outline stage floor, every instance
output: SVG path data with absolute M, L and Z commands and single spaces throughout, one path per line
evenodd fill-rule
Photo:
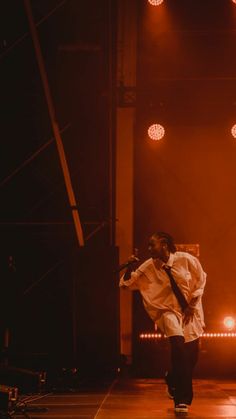
M 89 386 L 85 386 L 62 393 L 52 393 L 40 395 L 35 395 L 29 398 L 24 398 L 27 408 L 27 413 L 29 418 L 47 419 L 51 418 L 64 419 L 74 418 L 83 419 L 139 419 L 170 418 L 178 416 L 187 416 L 191 418 L 203 419 L 222 418 L 227 419 L 232 418 L 236 418 L 236 381 L 232 380 L 220 380 L 198 379 L 194 380 L 194 399 L 191 407 L 190 405 L 188 414 L 175 414 L 172 401 L 168 399 L 165 392 L 166 388 L 163 380 L 157 379 L 149 379 L 119 378 L 111 383 L 103 383 Z M 24 417 L 18 414 L 17 418 Z M 45 407 L 45 411 L 39 411 Z

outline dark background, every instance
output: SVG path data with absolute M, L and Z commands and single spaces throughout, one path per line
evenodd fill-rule
M 110 188 L 115 179 L 111 167 L 114 157 L 111 153 L 114 141 L 113 134 L 114 104 L 112 100 L 115 72 L 116 2 L 105 0 L 92 2 L 72 0 L 37 0 L 30 2 L 38 33 L 58 125 L 60 129 L 85 241 L 84 249 L 79 248 L 64 180 L 50 119 L 23 0 L 1 1 L 0 26 L 0 81 L 1 101 L 0 124 L 1 128 L 0 175 L 1 200 L 0 211 L 1 253 L 1 289 L 0 293 L 1 319 L 1 349 L 6 328 L 10 329 L 10 342 L 7 355 L 10 364 L 28 368 L 67 368 L 78 367 L 82 374 L 113 373 L 118 366 L 119 344 L 118 277 L 113 273 L 118 264 L 118 251 L 111 237 L 114 221 L 110 219 L 113 205 Z
M 112 61 L 110 45 L 113 41 L 113 35 L 110 28 L 114 5 L 108 1 L 94 2 L 93 7 L 86 1 L 36 1 L 31 2 L 52 95 L 65 150 L 82 221 L 102 221 L 108 219 L 108 154 L 110 79 L 109 73 Z M 70 211 L 55 142 L 48 144 L 53 135 L 35 54 L 23 2 L 17 1 L 2 2 L 1 23 L 1 127 L 2 132 L 1 169 L 1 221 L 10 221 L 71 221 Z M 37 151 L 38 155 L 33 159 L 32 157 Z

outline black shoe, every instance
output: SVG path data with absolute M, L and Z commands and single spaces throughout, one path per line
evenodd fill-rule
M 168 372 L 166 372 L 165 375 L 165 381 L 167 385 L 167 387 L 166 392 L 168 396 L 170 399 L 174 399 L 175 390 L 175 386 L 174 388 L 173 385 L 170 381 L 170 376 Z

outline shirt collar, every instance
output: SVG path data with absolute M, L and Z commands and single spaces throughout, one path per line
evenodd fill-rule
M 153 262 L 155 266 L 158 270 L 162 269 L 165 266 L 167 266 L 171 268 L 173 265 L 174 260 L 175 256 L 174 253 L 170 253 L 170 255 L 168 261 L 165 263 L 163 262 L 159 259 L 153 259 Z
M 170 253 L 169 259 L 168 260 L 166 264 L 163 264 L 163 266 L 166 265 L 164 266 L 172 267 L 173 266 L 174 258 L 174 256 L 175 258 L 174 253 Z

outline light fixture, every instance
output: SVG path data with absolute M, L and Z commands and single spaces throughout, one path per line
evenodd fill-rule
M 163 126 L 159 124 L 152 124 L 148 129 L 148 135 L 151 139 L 156 141 L 161 139 L 163 138 L 165 134 L 165 130 Z
M 164 0 L 148 0 L 149 3 L 154 6 L 158 6 L 163 3 Z
M 233 318 L 234 317 L 229 316 L 225 317 L 223 322 L 225 327 L 228 331 L 233 330 L 235 326 L 235 319 Z
M 221 338 L 225 338 L 229 339 L 236 338 L 236 333 L 232 332 L 205 332 L 207 333 L 203 333 L 200 337 L 204 339 L 210 339 L 217 338 L 215 339 Z M 160 333 L 155 333 L 143 332 L 145 333 L 140 333 L 139 336 L 140 340 L 145 341 L 157 340 L 161 340 L 166 339 L 166 336 Z
M 231 132 L 233 137 L 236 138 L 236 123 L 235 125 L 233 125 L 232 129 L 231 127 Z

